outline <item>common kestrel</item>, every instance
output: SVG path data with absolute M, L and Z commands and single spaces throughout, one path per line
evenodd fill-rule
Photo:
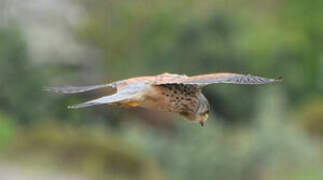
M 117 81 L 110 83 L 101 85 L 87 86 L 50 87 L 45 90 L 67 94 L 80 93 L 102 88 L 111 88 L 115 90 L 114 94 L 106 96 L 73 106 L 68 106 L 68 108 L 74 109 L 103 104 L 111 104 L 124 107 L 141 107 L 160 111 L 173 112 L 184 116 L 186 119 L 200 123 L 203 126 L 208 117 L 210 109 L 209 102 L 203 94 L 201 89 L 207 85 L 217 83 L 240 84 L 247 84 L 251 85 L 264 84 L 276 82 L 281 80 L 281 78 L 276 79 L 272 79 L 256 76 L 231 73 L 218 73 L 193 76 L 182 75 L 176 74 L 164 73 L 153 76 L 146 76 L 136 77 L 124 80 Z

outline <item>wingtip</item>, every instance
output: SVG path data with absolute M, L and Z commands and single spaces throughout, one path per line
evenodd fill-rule
M 43 91 L 49 92 L 60 93 L 59 89 L 55 87 L 45 87 L 44 86 Z
M 88 107 L 93 105 L 93 103 L 86 102 L 86 103 L 79 104 L 75 105 L 68 106 L 67 108 L 70 109 L 76 109 Z
M 67 106 L 67 109 L 77 109 L 79 107 L 77 105 L 73 105 L 71 106 Z
M 53 91 L 53 88 L 49 87 L 43 87 L 42 90 L 45 91 L 49 92 Z

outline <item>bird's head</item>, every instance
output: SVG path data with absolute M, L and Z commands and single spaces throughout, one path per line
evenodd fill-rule
M 201 126 L 205 126 L 204 125 L 209 116 L 210 108 L 209 102 L 203 94 L 200 94 L 199 101 L 199 103 L 195 112 L 181 112 L 180 114 L 184 116 L 186 118 L 193 121 L 198 122 Z
M 202 94 L 200 94 L 200 103 L 198 109 L 196 113 L 196 116 L 195 121 L 197 121 L 202 126 L 204 126 L 205 121 L 208 119 L 210 110 L 210 106 L 208 101 L 204 95 Z

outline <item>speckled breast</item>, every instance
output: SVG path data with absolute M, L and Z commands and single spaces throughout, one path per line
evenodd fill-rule
M 145 96 L 145 101 L 142 105 L 143 107 L 162 111 L 182 113 L 183 112 L 196 112 L 199 106 L 199 101 L 198 97 L 201 92 L 200 88 L 192 85 L 172 84 L 166 84 L 162 85 L 152 86 L 152 91 Z

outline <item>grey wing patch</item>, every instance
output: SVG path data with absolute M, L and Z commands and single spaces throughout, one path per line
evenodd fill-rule
M 109 104 L 118 102 L 122 101 L 131 100 L 132 98 L 139 97 L 137 96 L 141 94 L 139 93 L 144 93 L 148 86 L 146 83 L 137 83 L 125 87 L 121 89 L 116 93 L 112 95 L 108 96 L 106 96 L 79 104 L 78 105 L 68 106 L 69 109 L 74 109 L 81 108 L 98 105 L 105 104 Z
M 107 88 L 109 87 L 114 89 L 115 88 L 115 84 L 113 83 L 109 84 L 98 85 L 88 86 L 75 86 L 57 87 L 49 87 L 44 89 L 44 90 L 57 93 L 69 94 L 80 93 L 85 92 L 102 88 Z
M 212 78 L 212 75 L 206 75 L 205 77 L 201 76 L 197 78 L 192 78 L 186 81 L 182 82 L 182 83 L 186 84 L 190 84 L 205 85 L 217 83 L 237 84 L 247 84 L 251 85 L 264 84 L 270 83 L 277 82 L 282 80 L 282 78 L 280 77 L 276 79 L 265 78 L 263 77 L 250 75 L 246 75 L 229 73 L 220 76 L 216 76 L 216 74 Z
M 68 106 L 69 109 L 72 109 L 83 108 L 91 106 L 99 105 L 104 104 L 108 104 L 113 103 L 124 100 L 130 97 L 123 95 L 117 93 L 117 94 L 112 95 L 108 96 L 106 96 L 96 99 L 79 104 L 78 105 Z

